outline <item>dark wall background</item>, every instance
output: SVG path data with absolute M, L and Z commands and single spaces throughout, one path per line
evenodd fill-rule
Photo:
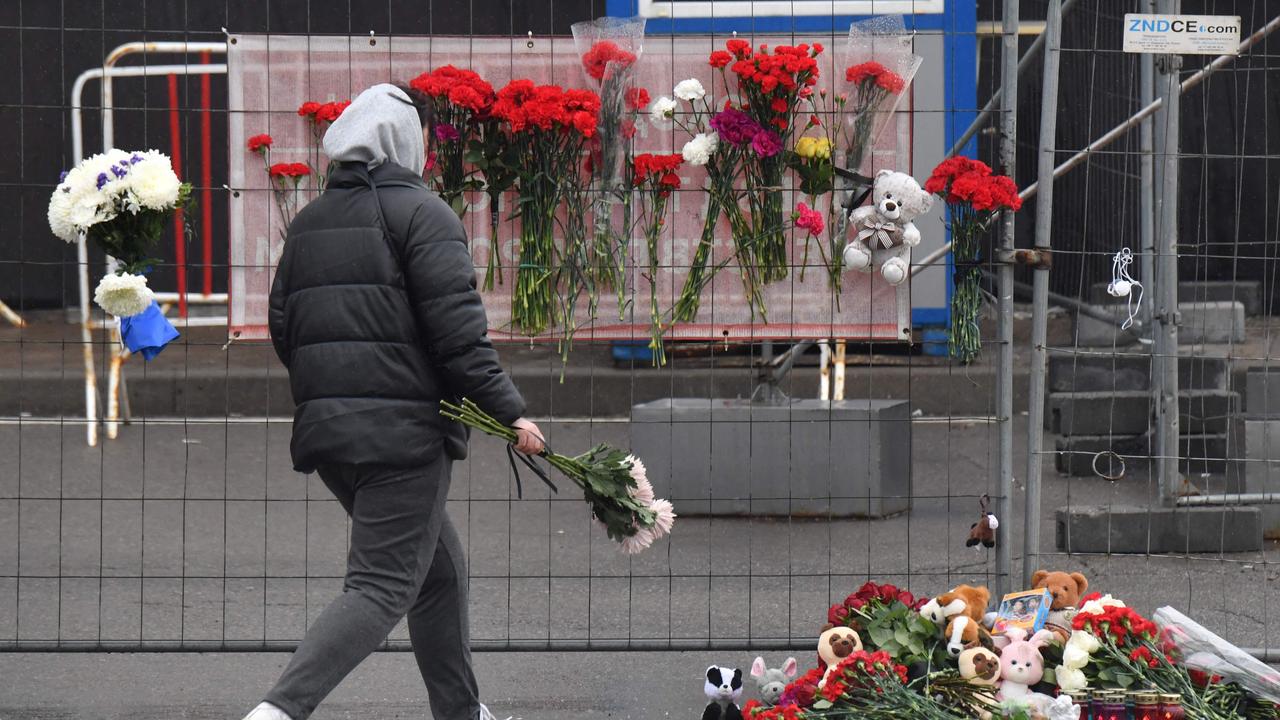
M 1183 96 L 1180 118 L 1179 233 L 1180 277 L 1184 280 L 1227 280 L 1235 278 L 1262 282 L 1265 312 L 1280 312 L 1280 215 L 1277 211 L 1280 178 L 1280 38 L 1275 34 Z M 1110 280 L 1113 254 L 1124 245 L 1139 251 L 1139 134 L 1135 130 L 1056 181 L 1054 201 L 1052 290 L 1071 296 L 1087 296 L 1091 284 Z M 1120 30 L 1125 12 L 1138 12 L 1138 0 L 1080 0 L 1064 19 L 1057 132 L 1058 163 L 1140 110 L 1138 55 L 1122 53 Z M 1020 187 L 1035 181 L 1043 68 L 1038 63 L 1022 75 L 1019 91 L 1019 151 L 1017 175 Z M 1182 0 L 1184 14 L 1241 15 L 1242 39 L 1280 12 L 1280 3 L 1254 0 Z M 982 42 L 979 94 L 983 102 L 1000 83 L 999 38 Z M 1034 230 L 1035 200 L 1027 203 L 1017 217 L 1018 246 L 1031 246 Z M 1024 1 L 1019 8 L 1022 20 L 1044 20 L 1046 1 Z M 1001 0 L 981 0 L 979 20 L 1000 20 Z M 1184 56 L 1183 79 L 1214 59 L 1206 56 Z M 986 134 L 978 149 L 984 160 L 995 160 L 996 138 Z M 1021 279 L 1030 282 L 1030 272 L 1020 271 Z M 1034 38 L 1022 38 L 1024 51 Z
M 18 310 L 76 304 L 76 249 L 51 236 L 46 221 L 47 199 L 61 171 L 72 164 L 69 97 L 75 78 L 123 42 L 169 40 L 222 41 L 224 27 L 234 32 L 309 34 L 465 34 L 568 34 L 571 23 L 604 13 L 601 0 L 0 0 L 0 69 L 8 76 L 0 85 L 0 223 L 0 298 Z M 167 78 L 116 79 L 116 145 L 170 150 Z M 214 279 L 216 292 L 225 292 L 227 252 L 225 181 L 227 176 L 226 77 L 212 77 L 212 155 Z M 200 182 L 200 78 L 179 77 L 183 180 Z M 98 82 L 90 82 L 84 91 L 85 147 L 88 154 L 101 150 Z M 158 288 L 176 289 L 172 264 L 156 269 L 151 285 Z M 172 238 L 167 235 L 158 254 L 167 261 L 174 256 Z M 201 255 L 199 238 L 187 242 L 188 263 Z M 183 62 L 176 56 L 148 55 L 145 63 Z M 200 273 L 188 268 L 189 288 L 199 290 Z M 95 284 L 102 257 L 93 253 L 91 282 Z M 121 64 L 142 64 L 142 56 L 134 56 Z
M 0 5 L 0 65 L 9 75 L 0 87 L 0 215 L 0 298 L 19 309 L 75 304 L 75 251 L 49 234 L 45 217 L 48 194 L 72 159 L 68 97 L 75 78 L 120 43 L 142 40 L 221 41 L 223 26 L 234 32 L 428 34 L 568 34 L 571 23 L 603 14 L 605 0 L 4 0 Z M 1280 308 L 1280 286 L 1275 277 L 1280 260 L 1280 38 L 1273 37 L 1182 99 L 1181 242 L 1183 278 L 1260 280 L 1273 307 Z M 1053 289 L 1064 294 L 1085 295 L 1090 284 L 1110 278 L 1110 255 L 1123 245 L 1138 249 L 1136 132 L 1057 182 L 1055 200 Z M 1138 109 L 1138 57 L 1119 52 L 1122 14 L 1136 9 L 1137 0 L 1080 0 L 1064 24 L 1058 148 L 1076 150 Z M 170 148 L 167 80 L 118 79 L 116 144 L 120 146 Z M 1024 75 L 1020 88 L 1018 180 L 1023 185 L 1034 179 L 1040 95 L 1039 67 Z M 199 181 L 199 77 L 179 77 L 184 179 Z M 1274 15 L 1276 3 L 1257 0 L 1183 0 L 1185 13 L 1241 15 L 1246 34 Z M 226 178 L 225 77 L 212 78 L 213 120 L 212 186 L 219 189 Z M 225 190 L 213 191 L 215 291 L 226 291 Z M 999 41 L 981 42 L 979 93 L 983 101 L 999 81 Z M 97 82 L 86 87 L 86 151 L 100 149 Z M 1018 215 L 1019 245 L 1031 244 L 1034 201 Z M 1045 0 L 1023 0 L 1022 19 L 1043 19 Z M 999 20 L 1000 0 L 980 0 L 979 19 Z M 159 268 L 153 286 L 175 288 L 172 266 Z M 978 155 L 994 162 L 993 136 L 983 135 Z M 1183 72 L 1192 72 L 1208 59 L 1188 56 Z M 200 257 L 200 240 L 189 241 L 188 258 Z M 177 61 L 171 56 L 147 56 L 150 63 Z M 198 289 L 199 273 L 189 270 L 190 287 Z M 173 257 L 172 241 L 165 241 L 162 258 Z

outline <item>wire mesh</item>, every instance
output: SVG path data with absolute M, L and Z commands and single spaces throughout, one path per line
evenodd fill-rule
M 288 449 L 293 407 L 284 370 L 268 345 L 229 341 L 225 322 L 183 327 L 183 337 L 152 363 L 126 362 L 124 397 L 132 418 L 115 437 L 86 447 L 80 332 L 72 308 L 77 298 L 74 250 L 49 236 L 43 212 L 59 171 L 72 165 L 68 100 L 74 79 L 126 41 L 227 42 L 229 33 L 384 40 L 484 36 L 512 41 L 568 35 L 570 23 L 616 10 L 582 2 L 504 4 L 470 0 L 464 11 L 433 3 L 189 2 L 182 3 L 10 4 L 0 11 L 0 32 L 18 80 L 0 95 L 13 161 L 0 166 L 0 190 L 12 211 L 0 219 L 0 297 L 28 322 L 0 331 L 0 650 L 278 650 L 292 647 L 318 612 L 341 590 L 349 522 L 318 478 L 293 472 Z M 674 537 L 635 559 L 621 556 L 593 525 L 579 499 L 528 485 L 519 500 L 499 442 L 476 436 L 470 458 L 454 466 L 449 508 L 469 553 L 473 645 L 478 649 L 678 649 L 810 647 L 829 607 L 870 578 L 929 596 L 963 582 L 1000 583 L 993 552 L 963 546 L 984 494 L 999 499 L 999 424 L 1025 427 L 1025 395 L 1029 352 L 1018 324 L 1013 340 L 1014 417 L 998 417 L 994 312 L 983 317 L 983 356 L 967 367 L 946 358 L 945 307 L 917 314 L 913 345 L 847 344 L 845 395 L 861 414 L 780 412 L 777 420 L 652 423 L 668 448 L 701 431 L 708 438 L 695 454 L 646 459 L 657 473 L 706 479 L 672 498 L 681 514 Z M 1205 430 L 1185 435 L 1177 455 L 1204 492 L 1275 487 L 1270 464 L 1250 452 L 1276 433 L 1236 399 L 1248 381 L 1267 386 L 1270 357 L 1270 314 L 1280 217 L 1275 212 L 1274 43 L 1263 43 L 1183 99 L 1180 279 L 1232 283 L 1188 285 L 1182 300 L 1248 300 L 1252 312 L 1224 343 L 1191 344 L 1189 332 L 1222 330 L 1216 315 L 1184 311 L 1183 380 L 1195 390 L 1183 422 Z M 1234 514 L 1180 515 L 1144 526 L 1152 539 L 1165 523 L 1211 528 L 1212 548 L 1077 549 L 1054 513 L 1102 503 L 1103 527 L 1137 527 L 1161 506 L 1157 480 L 1140 461 L 1149 457 L 1150 352 L 1119 340 L 1088 346 L 1082 326 L 1056 310 L 1050 317 L 1049 418 L 1059 446 L 1044 452 L 1043 516 L 1043 565 L 1087 573 L 1095 585 L 1145 608 L 1174 603 L 1241 644 L 1275 645 L 1267 595 L 1276 577 L 1274 545 L 1236 552 Z M 504 344 L 501 355 L 554 447 L 636 443 L 635 405 L 668 399 L 749 399 L 770 363 L 792 343 L 743 341 L 671 344 L 669 365 L 655 369 L 627 345 L 578 342 L 566 366 L 554 344 Z M 230 181 L 229 86 L 222 75 L 115 80 L 115 144 L 179 150 L 182 176 L 197 185 L 201 232 L 163 248 L 152 283 L 166 289 L 224 293 L 231 270 Z M 998 7 L 937 11 L 922 1 L 915 44 L 929 53 L 909 111 L 911 152 L 899 165 L 922 180 L 1000 83 L 999 40 L 981 23 L 998 20 Z M 1116 249 L 1139 249 L 1140 137 L 1132 133 L 1059 180 L 1055 205 L 1053 291 L 1095 302 Z M 1062 159 L 1140 108 L 1139 58 L 1119 52 L 1118 20 L 1138 5 L 1079 0 L 1064 19 L 1058 150 Z M 833 3 L 827 14 L 738 21 L 718 16 L 697 27 L 709 51 L 738 31 L 838 46 L 850 20 Z M 1241 15 L 1246 32 L 1270 19 L 1268 2 L 1208 0 L 1183 11 Z M 794 398 L 818 397 L 817 352 L 803 353 L 780 387 Z M 912 294 L 948 298 L 949 267 L 919 272 Z M 1113 451 L 1126 461 L 1123 480 L 1089 478 L 1099 451 Z M 1018 180 L 1023 187 L 1035 176 L 1035 132 L 1020 132 Z M 86 93 L 85 148 L 102 146 L 98 93 Z M 90 345 L 96 376 L 107 377 L 114 340 L 97 330 Z M 1020 93 L 1019 127 L 1037 127 L 1038 92 Z M 1020 558 L 1021 522 L 1002 517 L 1001 540 Z M 121 64 L 203 64 L 201 56 L 142 56 Z M 675 41 L 651 33 L 645 54 L 673 57 Z M 972 153 L 996 166 L 996 144 L 984 133 Z M 1043 15 L 1044 2 L 1026 2 L 1020 15 L 1029 28 Z M 945 231 L 937 208 L 921 225 L 941 243 Z M 1018 215 L 1018 238 L 1032 237 L 1029 207 Z M 404 626 L 391 633 L 387 648 L 408 648 Z M 1025 448 L 1015 443 L 1011 468 L 1025 467 Z M 1034 87 L 1038 61 L 1023 74 L 1024 88 Z M 1076 393 L 1090 393 L 1089 404 L 1063 405 Z M 872 518 L 877 505 L 910 509 Z M 795 286 L 783 284 L 779 302 L 793 302 Z M 220 312 L 192 304 L 192 319 Z M 419 72 L 436 65 L 429 52 L 418 60 Z M 104 258 L 91 252 L 88 266 L 99 273 Z M 1145 514 L 1120 514 L 1122 504 L 1136 504 Z M 959 92 L 977 77 L 973 98 Z

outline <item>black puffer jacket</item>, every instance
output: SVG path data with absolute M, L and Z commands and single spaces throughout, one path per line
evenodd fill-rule
M 296 408 L 291 449 L 295 469 L 307 473 L 326 462 L 410 466 L 427 463 L 443 449 L 454 459 L 466 456 L 466 435 L 461 426 L 440 417 L 438 400 L 468 397 L 502 423 L 511 424 L 525 412 L 524 401 L 500 365 L 487 334 L 487 320 L 475 283 L 475 272 L 461 223 L 451 209 L 412 172 L 390 162 L 367 171 L 361 163 L 341 163 L 331 173 L 325 193 L 300 211 L 290 228 L 270 295 L 270 330 L 277 354 L 287 367 Z

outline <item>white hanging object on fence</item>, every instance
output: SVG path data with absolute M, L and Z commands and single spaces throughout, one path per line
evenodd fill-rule
M 1132 253 L 1128 247 L 1123 247 L 1113 258 L 1112 279 L 1107 288 L 1107 293 L 1116 298 L 1124 297 L 1128 298 L 1128 317 L 1120 328 L 1125 331 L 1132 326 L 1140 309 L 1144 290 L 1142 284 L 1134 279 L 1129 272 L 1129 267 L 1133 261 Z M 1136 287 L 1136 301 L 1134 291 Z

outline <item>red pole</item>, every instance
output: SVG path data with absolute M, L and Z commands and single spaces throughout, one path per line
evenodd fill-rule
M 213 289 L 212 237 L 213 227 L 212 197 L 211 140 L 211 76 L 205 73 L 201 78 L 201 124 L 202 146 L 202 191 L 201 195 L 202 229 L 203 292 L 207 295 L 211 294 Z M 210 53 L 205 52 L 200 55 L 202 64 L 210 64 Z
M 187 318 L 187 295 L 184 222 L 184 214 L 180 208 L 175 214 L 174 236 L 177 289 L 179 300 L 179 317 Z M 171 138 L 171 161 L 175 172 L 181 179 L 181 140 L 178 105 L 179 101 L 177 75 L 168 75 L 169 110 L 169 127 Z

